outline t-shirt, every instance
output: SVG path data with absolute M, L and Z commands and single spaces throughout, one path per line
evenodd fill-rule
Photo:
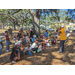
M 39 49 L 41 52 L 42 50 L 42 46 L 40 44 Z
M 0 44 L 0 50 L 1 48 L 1 43 Z M 1 41 L 2 42 L 1 38 L 0 39 L 0 43 Z
M 48 40 L 45 40 L 45 43 L 48 43 Z
M 36 35 L 33 35 L 34 40 L 36 37 Z
M 5 35 L 5 40 L 9 41 L 9 36 L 7 35 Z
M 25 50 L 30 50 L 31 52 L 31 46 L 29 49 L 27 46 Z
M 12 34 L 12 29 L 10 29 L 8 30 L 9 34 Z
M 67 37 L 71 36 L 69 35 L 71 34 L 67 33 Z
M 37 44 L 34 42 L 31 46 L 31 50 L 33 48 L 37 48 Z
M 24 37 L 27 39 L 25 40 L 28 40 L 28 36 Z
M 45 34 L 46 38 L 48 35 L 48 33 L 46 31 Z
M 61 31 L 60 36 L 60 40 L 66 40 L 67 39 L 64 27 L 63 29 L 59 30 Z
M 46 45 L 48 42 L 48 40 L 45 40 Z

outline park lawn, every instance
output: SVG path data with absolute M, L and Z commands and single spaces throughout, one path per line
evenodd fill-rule
M 75 65 L 75 50 L 74 52 L 75 48 L 75 34 L 72 33 L 72 34 L 69 39 L 70 39 L 69 42 L 69 44 L 66 44 L 65 42 L 65 52 L 61 54 L 56 53 L 59 51 L 59 43 L 60 43 L 58 40 L 57 44 L 52 46 L 52 45 L 49 47 L 43 48 L 45 49 L 41 52 L 34 54 L 31 56 L 27 55 L 25 56 L 23 52 L 23 54 L 20 61 L 19 61 L 15 64 L 12 64 L 14 65 Z M 3 39 L 4 49 L 2 51 L 2 55 L 0 57 L 0 65 L 12 65 L 10 58 L 9 60 L 11 52 L 11 51 L 7 53 L 5 51 L 6 46 L 5 45 L 5 40 L 3 37 L 2 41 Z M 1 35 L 3 35 L 1 33 L 4 33 L 6 31 L 4 30 L 0 30 L 0 34 Z M 15 45 L 14 44 L 9 47 L 11 48 Z M 16 33 L 19 31 L 14 31 Z M 13 39 L 12 42 L 14 43 Z M 25 44 L 24 49 L 26 46 Z

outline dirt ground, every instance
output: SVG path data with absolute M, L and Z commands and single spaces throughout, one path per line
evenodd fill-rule
M 71 36 L 69 38 L 69 42 L 67 45 L 65 42 L 65 50 L 64 48 L 65 52 L 61 54 L 56 53 L 59 51 L 59 43 L 60 43 L 59 39 L 56 45 L 52 45 L 49 47 L 44 48 L 44 50 L 42 52 L 34 54 L 31 55 L 33 56 L 25 55 L 24 56 L 24 52 L 22 56 L 21 55 L 21 60 L 16 63 L 17 64 L 12 64 L 9 58 L 10 58 L 11 51 L 7 53 L 5 51 L 6 46 L 5 43 L 5 38 L 1 39 L 3 40 L 4 49 L 2 51 L 2 55 L 0 57 L 0 65 L 75 65 L 75 45 L 74 47 L 75 43 L 75 33 L 71 33 Z M 0 34 L 1 36 L 3 32 L 4 33 L 5 30 L 0 30 Z M 13 44 L 14 45 L 10 45 L 10 49 L 11 48 L 15 45 Z M 10 42 L 14 43 L 13 40 Z M 13 31 L 16 33 L 17 33 L 17 31 Z

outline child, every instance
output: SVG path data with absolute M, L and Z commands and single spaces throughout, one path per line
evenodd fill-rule
M 70 34 L 68 30 L 66 36 L 67 34 L 67 42 L 68 42 Z
M 23 53 L 23 51 L 21 51 L 20 45 L 16 45 L 18 53 L 19 51 L 21 56 Z
M 33 37 L 30 39 L 32 44 L 34 42 L 34 38 Z
M 57 29 L 55 35 L 56 40 L 57 42 L 58 35 L 58 31 Z
M 46 29 L 45 36 L 46 37 L 48 38 L 48 33 Z
M 42 48 L 44 48 L 44 42 L 42 38 L 40 36 L 39 41 L 39 45 L 41 43 L 42 44 Z
M 54 44 L 56 43 L 56 41 L 54 37 L 54 35 L 51 40 L 51 43 Z
M 8 31 L 5 31 L 5 36 L 6 48 L 6 52 L 10 51 L 9 50 L 9 45 L 10 41 L 9 38 Z
M 34 33 L 33 37 L 35 41 L 36 38 L 36 35 Z
M 42 44 L 39 44 L 39 47 L 38 47 L 41 52 L 42 50 Z
M 16 43 L 16 36 L 14 36 L 14 43 Z
M 25 37 L 23 40 L 23 45 L 25 45 L 26 41 Z
M 21 49 L 25 49 L 23 47 L 23 39 L 21 38 L 20 40 L 22 41 L 21 45 L 20 43 Z
M 26 46 L 25 53 L 25 55 L 27 55 L 29 50 L 30 52 L 31 50 L 31 48 L 29 44 L 27 48 Z
M 27 32 L 26 30 L 26 35 L 29 36 L 28 30 Z
M 47 46 L 48 42 L 49 42 L 46 36 L 45 41 L 45 46 Z
M 16 60 L 20 60 L 20 54 L 17 50 L 17 47 L 13 47 L 12 50 L 12 52 L 10 56 L 10 61 L 11 59 L 12 63 L 16 63 Z
M 3 44 L 1 38 L 0 39 L 0 56 L 2 53 Z M 1 48 L 1 46 L 2 46 L 2 47 Z

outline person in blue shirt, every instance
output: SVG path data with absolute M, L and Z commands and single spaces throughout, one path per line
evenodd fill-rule
M 0 56 L 2 53 L 3 44 L 1 38 L 0 39 Z
M 48 33 L 46 29 L 45 36 L 46 37 L 48 37 Z

